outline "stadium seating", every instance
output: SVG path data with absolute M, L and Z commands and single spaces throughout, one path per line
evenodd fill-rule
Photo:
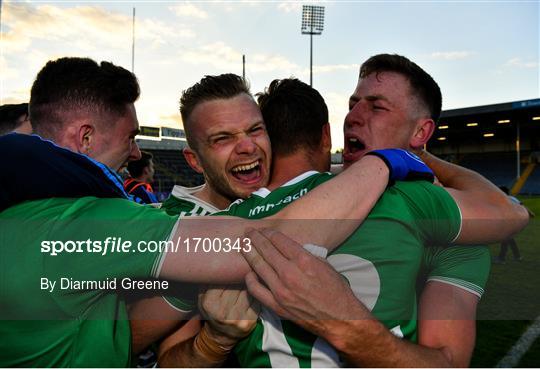
M 154 184 L 154 189 L 158 194 L 158 198 L 168 196 L 174 185 L 188 186 L 188 187 L 200 185 L 204 182 L 203 176 L 195 172 L 187 163 L 181 151 L 179 150 L 144 149 L 150 151 L 154 156 L 155 169 Z
M 156 172 L 154 184 L 154 188 L 158 195 L 158 198 L 166 198 L 174 185 L 188 186 L 188 187 L 200 185 L 204 182 L 203 176 L 195 172 L 186 162 L 181 150 L 145 149 L 154 155 L 154 159 Z M 445 159 L 470 169 L 477 171 L 498 186 L 505 186 L 511 189 L 516 179 L 516 154 L 512 152 L 491 152 L 489 153 L 476 153 L 466 154 L 462 156 L 453 154 L 451 155 L 441 155 Z M 519 193 L 529 195 L 540 194 L 540 166 L 538 164 Z M 522 158 L 526 160 L 531 153 L 523 153 Z M 528 163 L 522 162 L 521 167 L 522 173 Z
M 494 153 L 485 153 L 465 154 L 458 162 L 458 164 L 467 168 L 477 171 L 498 186 L 505 186 L 511 189 L 516 179 L 517 174 L 516 169 L 516 154 L 513 152 L 496 152 Z M 540 194 L 540 170 L 537 165 L 521 190 L 519 194 Z M 523 173 L 526 167 L 530 153 L 522 152 L 521 173 Z
M 536 166 L 521 190 L 521 194 L 533 195 L 537 195 L 540 194 L 540 169 L 539 165 L 536 165 Z
M 467 154 L 461 158 L 458 164 L 465 167 L 476 171 L 484 176 L 496 185 L 511 188 L 516 178 L 516 154 L 511 152 L 500 152 L 498 153 L 485 153 Z M 524 167 L 522 164 L 522 170 Z

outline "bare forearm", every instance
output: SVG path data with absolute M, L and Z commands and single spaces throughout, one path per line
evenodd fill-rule
M 249 228 L 271 228 L 279 230 L 301 244 L 314 243 L 332 250 L 345 240 L 363 221 L 386 187 L 388 180 L 388 169 L 382 160 L 373 156 L 369 156 L 352 166 L 345 172 L 320 186 L 292 203 L 273 217 L 260 220 L 249 220 L 225 217 L 188 218 L 180 220 L 173 240 L 181 246 L 177 252 L 171 252 L 166 256 L 161 273 L 161 277 L 185 281 L 210 284 L 217 283 L 224 284 L 241 282 L 250 269 L 241 255 L 237 252 L 203 252 L 186 249 L 186 240 L 193 247 L 196 239 L 220 240 L 240 241 L 241 247 L 245 246 L 244 235 Z
M 446 187 L 464 191 L 476 191 L 489 194 L 506 199 L 506 195 L 501 191 L 492 183 L 484 177 L 478 173 L 469 169 L 456 165 L 441 159 L 427 152 L 423 151 L 421 155 L 422 160 L 432 169 L 440 182 Z
M 366 156 L 339 175 L 331 180 L 321 185 L 277 214 L 274 218 L 279 219 L 295 220 L 297 221 L 277 222 L 275 228 L 301 244 L 313 243 L 332 249 L 343 242 L 360 224 L 367 216 L 387 186 L 389 170 L 382 160 L 373 156 Z
M 449 367 L 451 362 L 444 351 L 437 348 L 430 348 L 418 345 L 399 338 L 390 332 L 381 322 L 377 320 L 367 308 L 357 300 L 354 304 L 349 304 L 348 317 L 354 316 L 356 320 L 329 320 L 313 322 L 314 326 L 306 328 L 326 339 L 334 348 L 338 350 L 349 365 L 356 367 Z
M 296 243 L 281 234 L 272 234 L 268 231 L 253 232 L 256 254 L 246 254 L 246 259 L 255 271 L 246 276 L 246 285 L 249 292 L 263 304 L 285 318 L 289 319 L 315 335 L 323 338 L 346 358 L 351 366 L 376 366 L 380 367 L 401 366 L 430 366 L 434 367 L 447 366 L 443 352 L 437 349 L 425 349 L 402 341 L 394 336 L 387 328 L 377 321 L 368 309 L 358 300 L 349 286 L 339 274 L 327 262 L 315 257 L 300 249 L 287 247 Z M 281 252 L 273 253 L 272 244 Z M 288 278 L 277 278 L 285 275 Z
M 186 341 L 180 343 L 170 348 L 162 354 L 160 354 L 158 362 L 160 367 L 213 367 L 212 363 L 208 363 L 203 359 L 197 356 L 197 355 L 194 351 L 194 336 Z
M 475 172 L 444 161 L 428 153 L 423 153 L 422 158 L 433 170 L 460 208 L 463 222 L 458 242 L 463 243 L 487 243 L 501 240 L 521 230 L 528 222 L 526 211 L 522 206 L 512 202 L 510 198 L 489 181 L 479 174 Z
M 425 347 L 397 338 L 380 322 L 372 318 L 372 319 L 342 321 L 336 322 L 337 327 L 332 330 L 342 332 L 338 338 L 333 334 L 326 338 L 341 354 L 348 364 L 355 367 L 450 367 L 450 361 L 443 350 Z
M 418 343 L 425 347 L 442 348 L 449 359 L 452 367 L 468 367 L 474 349 L 476 330 L 476 310 L 479 299 L 475 294 L 452 285 L 435 281 L 430 281 L 425 286 L 419 302 L 418 327 Z

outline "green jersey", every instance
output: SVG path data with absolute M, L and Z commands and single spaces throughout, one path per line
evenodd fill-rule
M 220 210 L 211 204 L 200 199 L 193 194 L 200 191 L 205 185 L 204 183 L 203 185 L 189 188 L 177 185 L 174 186 L 170 196 L 162 204 L 161 208 L 169 215 L 176 215 L 180 217 L 199 216 L 207 216 Z M 168 304 L 173 308 L 185 312 L 186 298 L 184 297 L 181 298 L 175 297 L 179 294 L 175 291 L 180 291 L 186 287 L 186 286 L 180 283 L 172 283 L 174 294 L 170 295 L 166 294 L 162 296 Z M 194 286 L 191 286 L 191 290 L 194 291 Z
M 200 186 L 189 188 L 177 185 L 175 185 L 171 194 L 162 204 L 161 208 L 166 211 L 170 215 L 179 215 L 180 217 L 189 216 L 202 216 L 209 215 L 220 210 L 216 208 L 216 207 L 194 196 L 194 194 L 202 189 L 205 185 L 204 184 Z
M 123 292 L 145 293 L 130 282 L 157 277 L 162 254 L 149 250 L 150 241 L 168 240 L 177 219 L 159 210 L 121 199 L 102 199 L 86 197 L 78 199 L 55 198 L 22 203 L 0 213 L 0 261 L 2 273 L 0 307 L 1 320 L 0 367 L 22 366 L 27 367 L 129 367 L 131 335 Z
M 434 281 L 442 283 L 449 284 L 466 291 L 480 298 L 482 297 L 489 275 L 491 264 L 491 256 L 487 246 L 459 246 L 433 246 L 425 249 L 418 286 L 418 291 L 421 291 L 426 282 Z
M 328 262 L 346 278 L 357 298 L 365 304 L 367 308 L 397 336 L 412 340 L 416 339 L 416 301 L 415 284 L 426 243 L 449 243 L 457 237 L 460 227 L 460 214 L 456 204 L 445 190 L 423 181 L 413 182 L 399 182 L 387 189 L 362 225 L 339 247 L 327 258 Z M 325 341 L 306 332 L 287 321 L 282 321 L 272 311 L 264 310 L 252 334 L 238 344 L 235 351 L 242 366 L 251 367 L 332 367 L 341 365 L 338 354 Z M 273 214 L 333 176 L 327 173 L 307 172 L 271 192 L 266 189 L 259 190 L 246 200 L 233 203 L 227 211 L 228 215 L 255 218 L 262 218 Z

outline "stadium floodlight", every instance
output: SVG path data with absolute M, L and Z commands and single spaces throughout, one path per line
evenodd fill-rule
M 443 126 L 439 126 L 438 129 L 442 130 L 447 129 L 450 127 L 447 125 L 441 125 Z
M 535 117 L 532 118 L 533 121 L 540 120 L 540 116 L 537 116 Z
M 469 127 L 473 127 L 478 126 L 478 123 L 474 122 L 470 122 L 472 123 L 467 123 L 466 126 Z
M 441 141 L 445 141 L 446 139 L 446 137 L 438 137 L 437 140 Z
M 301 33 L 310 35 L 310 86 L 312 86 L 312 75 L 313 53 L 313 35 L 321 35 L 324 28 L 324 7 L 322 6 L 303 5 Z
M 494 137 L 494 133 L 486 133 L 482 135 L 484 136 L 482 137 Z
M 511 121 L 507 119 L 505 120 L 498 120 L 498 124 L 507 124 L 511 122 Z

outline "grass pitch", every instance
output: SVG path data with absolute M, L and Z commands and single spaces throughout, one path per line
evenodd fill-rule
M 524 204 L 536 214 L 526 229 L 515 237 L 523 259 L 521 262 L 514 261 L 510 249 L 506 256 L 506 264 L 502 265 L 496 264 L 492 265 L 490 278 L 486 287 L 486 292 L 479 305 L 477 327 L 477 341 L 471 364 L 474 367 L 493 367 L 501 360 L 521 336 L 534 319 L 540 315 L 540 197 L 533 198 L 521 198 Z M 538 338 L 518 364 L 519 367 L 540 367 L 540 338 Z M 490 246 L 492 255 L 496 256 L 499 252 L 499 244 Z

